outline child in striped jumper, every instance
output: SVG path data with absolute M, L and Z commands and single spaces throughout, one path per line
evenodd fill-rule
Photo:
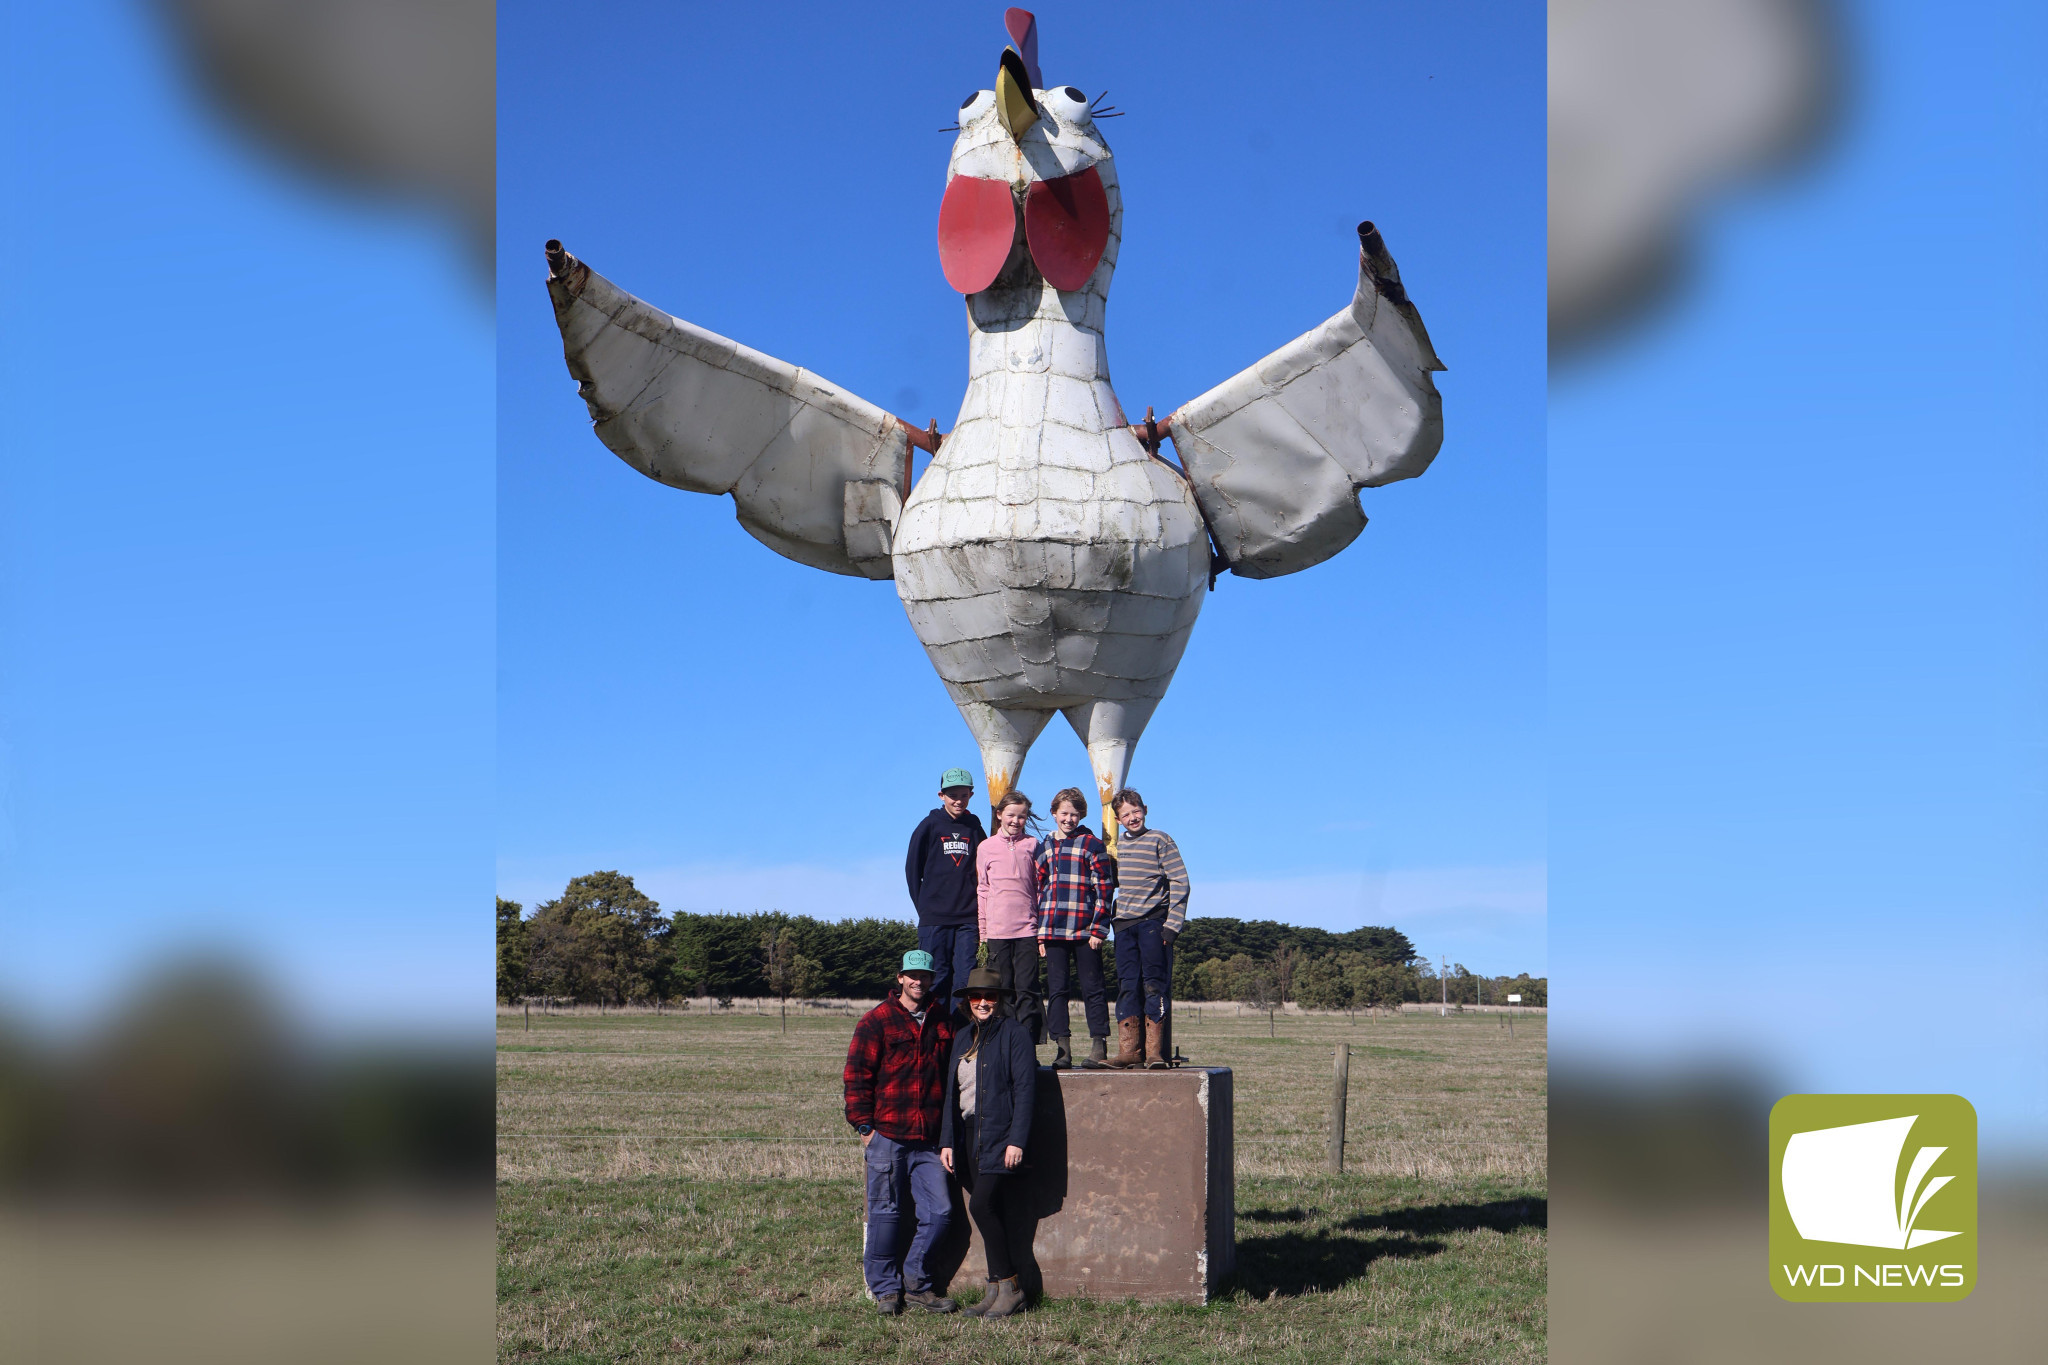
M 1113 922 L 1116 965 L 1120 988 L 1117 1006 L 1120 1052 L 1109 1064 L 1123 1069 L 1144 1064 L 1149 1069 L 1164 1069 L 1164 1015 L 1171 982 L 1170 948 L 1184 925 L 1190 889 L 1185 866 L 1174 840 L 1164 832 L 1149 828 L 1144 800 L 1136 790 L 1127 788 L 1113 796 L 1112 809 L 1124 831 L 1116 857 L 1116 892 Z

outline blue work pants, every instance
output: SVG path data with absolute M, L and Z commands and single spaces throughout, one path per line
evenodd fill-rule
M 925 1262 L 950 1221 L 951 1197 L 947 1174 L 941 1164 L 936 1142 L 899 1142 L 876 1131 L 865 1147 L 867 1210 L 867 1233 L 862 1266 L 868 1287 L 877 1298 L 932 1288 Z M 915 1229 L 906 1254 L 901 1243 L 914 1209 Z
M 1171 980 L 1169 951 L 1161 937 L 1165 920 L 1161 917 L 1113 922 L 1115 958 L 1120 987 L 1117 1006 L 1118 1021 L 1141 1017 L 1162 1021 Z

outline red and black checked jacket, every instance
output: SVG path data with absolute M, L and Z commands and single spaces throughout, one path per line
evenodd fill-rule
M 1039 940 L 1109 939 L 1115 872 L 1102 842 L 1084 826 L 1078 826 L 1072 839 L 1062 839 L 1056 831 L 1041 838 L 1035 860 L 1039 892 L 1038 933 Z
M 935 1141 L 939 1137 L 946 1067 L 953 1035 L 952 1023 L 936 1000 L 930 1003 L 922 1030 L 894 994 L 859 1019 L 853 1035 L 843 1075 L 846 1119 L 852 1126 L 871 1124 L 876 1131 L 896 1141 Z

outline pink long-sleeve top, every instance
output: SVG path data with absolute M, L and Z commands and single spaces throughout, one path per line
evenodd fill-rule
M 1029 835 L 1012 839 L 998 832 L 983 841 L 976 852 L 979 932 L 983 940 L 1024 938 L 1036 935 L 1037 884 L 1035 866 L 1037 840 Z

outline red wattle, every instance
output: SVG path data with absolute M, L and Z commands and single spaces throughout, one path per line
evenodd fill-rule
M 980 292 L 994 282 L 1008 258 L 1016 234 L 1016 209 L 1009 182 L 956 176 L 947 185 L 942 202 L 938 226 L 938 246 L 942 269 L 949 285 L 965 296 Z
M 1080 173 L 1032 183 L 1027 192 L 1024 210 L 1026 239 L 1033 260 L 1042 276 L 1061 291 L 1083 289 L 1100 261 L 1108 241 L 1110 218 L 1105 192 L 1096 168 L 1092 165 Z

